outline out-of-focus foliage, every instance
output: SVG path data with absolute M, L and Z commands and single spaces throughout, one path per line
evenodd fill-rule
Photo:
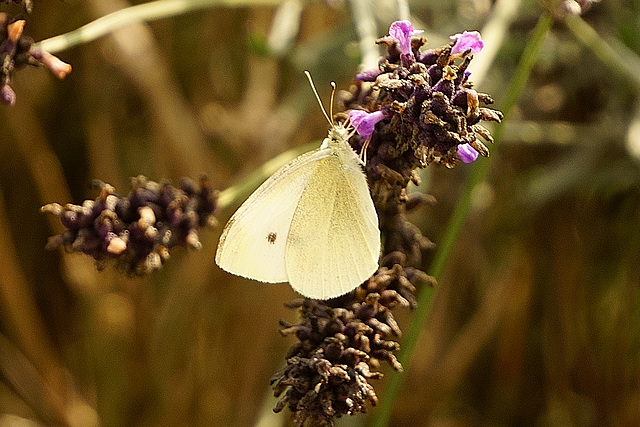
M 278 56 L 266 54 L 275 8 L 222 6 L 121 29 L 108 37 L 55 53 L 74 69 L 62 82 L 40 69 L 27 67 L 15 74 L 16 105 L 0 109 L 0 415 L 0 427 L 22 418 L 50 426 L 203 425 L 249 426 L 271 411 L 269 379 L 281 366 L 291 340 L 278 335 L 278 319 L 295 320 L 295 313 L 282 305 L 295 296 L 287 285 L 270 286 L 231 277 L 213 266 L 218 232 L 201 231 L 202 250 L 175 250 L 162 270 L 148 277 L 132 279 L 112 268 L 97 272 L 91 259 L 44 250 L 47 238 L 62 231 L 54 218 L 40 214 L 40 206 L 49 203 L 76 203 L 96 197 L 90 185 L 95 177 L 127 194 L 130 177 L 143 174 L 156 181 L 206 174 L 219 190 L 238 182 L 263 163 L 290 148 L 324 138 L 327 126 L 302 75 L 308 68 L 327 100 L 330 79 L 347 88 L 359 68 L 353 3 L 305 2 L 293 43 Z M 475 207 L 437 291 L 426 326 L 410 364 L 405 367 L 405 384 L 392 414 L 392 425 L 640 425 L 640 108 L 637 84 L 624 73 L 624 64 L 603 60 L 559 19 L 548 35 L 525 91 L 491 151 L 489 180 L 475 191 Z M 482 29 L 494 11 L 489 0 L 461 0 L 456 2 L 420 1 L 409 3 L 413 21 L 434 47 L 447 42 L 449 34 Z M 24 30 L 37 41 L 69 31 L 130 4 L 123 0 L 35 1 Z M 533 26 L 546 6 L 531 0 L 521 4 L 478 90 L 493 94 L 498 109 Z M 631 1 L 602 0 L 581 17 L 612 47 L 626 47 L 621 61 L 635 62 L 640 51 L 640 4 Z M 461 165 L 454 170 L 430 167 L 419 191 L 432 193 L 439 202 L 411 218 L 437 245 L 470 168 Z M 385 36 L 390 22 L 397 19 L 393 2 L 377 1 L 377 36 Z M 14 15 L 25 13 L 18 5 L 2 4 L 0 8 Z M 410 324 L 411 312 L 396 313 L 402 326 Z M 373 384 L 384 401 L 386 378 Z M 232 212 L 219 212 L 222 223 Z M 274 421 L 287 424 L 282 413 Z M 366 424 L 366 415 L 354 420 Z

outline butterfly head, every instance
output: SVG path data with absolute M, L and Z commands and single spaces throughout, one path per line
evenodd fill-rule
M 332 123 L 331 127 L 329 130 L 327 138 L 325 138 L 320 148 L 326 148 L 332 146 L 336 146 L 344 144 L 349 145 L 348 141 L 353 135 L 355 131 L 348 122 L 340 122 L 336 123 Z
M 353 134 L 353 129 L 349 125 L 342 122 L 337 123 L 333 123 L 330 128 L 328 134 L 329 139 L 336 141 L 347 141 Z

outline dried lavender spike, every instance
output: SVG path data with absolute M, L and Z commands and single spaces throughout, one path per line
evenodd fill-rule
M 51 249 L 62 247 L 71 252 L 79 252 L 92 256 L 96 261 L 98 268 L 103 268 L 107 262 L 113 262 L 119 267 L 131 274 L 147 274 L 160 268 L 169 257 L 169 250 L 177 246 L 185 246 L 197 249 L 201 247 L 197 232 L 201 227 L 213 225 L 213 216 L 216 206 L 217 192 L 213 191 L 206 177 L 201 178 L 199 184 L 187 179 L 183 180 L 179 189 L 167 182 L 157 183 L 141 176 L 132 179 L 132 191 L 125 197 L 119 196 L 111 185 L 95 180 L 94 185 L 99 191 L 99 196 L 94 200 L 86 200 L 81 206 L 69 204 L 64 207 L 56 203 L 45 205 L 41 210 L 58 216 L 67 230 L 61 234 L 50 238 L 47 247 Z
M 406 211 L 434 201 L 432 197 L 407 196 L 409 182 L 420 184 L 416 169 L 432 164 L 454 167 L 460 163 L 474 161 L 480 156 L 488 156 L 488 149 L 476 136 L 492 142 L 489 131 L 480 125 L 481 121 L 501 121 L 502 113 L 482 106 L 492 103 L 491 97 L 473 89 L 467 69 L 473 54 L 479 53 L 484 44 L 478 32 L 465 32 L 452 36 L 450 45 L 421 52 L 425 41 L 407 20 L 391 24 L 389 35 L 376 41 L 387 48 L 387 55 L 379 60 L 377 69 L 363 71 L 356 75 L 351 91 L 339 93 L 357 134 L 350 142 L 356 151 L 366 146 L 366 172 L 378 214 L 384 245 L 378 271 L 351 294 L 330 301 L 300 300 L 287 305 L 300 311 L 301 321 L 297 324 L 282 322 L 281 334 L 298 338 L 287 354 L 287 366 L 272 378 L 271 385 L 276 396 L 281 397 L 273 411 L 279 412 L 287 407 L 291 410 L 295 425 L 333 425 L 336 417 L 364 412 L 378 400 L 370 380 L 383 376 L 377 370 L 382 360 L 399 372 L 403 369 L 396 357 L 401 330 L 391 311 L 397 306 L 415 308 L 417 304 L 415 292 L 418 287 L 435 285 L 435 279 L 421 270 L 424 257 L 435 245 L 405 218 Z

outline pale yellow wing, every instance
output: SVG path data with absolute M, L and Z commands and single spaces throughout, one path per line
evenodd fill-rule
M 333 154 L 318 162 L 301 195 L 291 223 L 285 254 L 286 268 L 291 286 L 303 296 L 318 299 L 328 299 L 342 295 L 354 289 L 377 271 L 380 248 L 380 235 L 377 215 L 369 191 L 366 179 L 356 155 L 342 140 L 336 149 L 332 150 Z
M 301 155 L 277 171 L 258 188 L 240 207 L 229 220 L 222 233 L 216 253 L 216 263 L 223 269 L 231 273 L 263 282 L 276 283 L 289 281 L 285 265 L 285 249 L 292 219 L 302 193 L 319 159 L 328 156 L 328 151 L 319 149 Z

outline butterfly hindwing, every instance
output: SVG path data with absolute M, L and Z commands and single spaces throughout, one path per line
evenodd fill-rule
M 331 155 L 319 161 L 300 197 L 296 210 L 293 216 L 285 254 L 286 269 L 291 286 L 302 295 L 312 298 L 323 299 L 333 298 L 351 291 L 374 273 L 377 269 L 380 246 L 380 237 L 375 209 L 372 202 L 365 176 L 356 155 L 342 140 Z
M 216 263 L 223 269 L 234 274 L 260 281 L 272 283 L 287 282 L 288 277 L 285 265 L 285 248 L 293 215 L 302 193 L 316 165 L 318 157 L 327 155 L 318 149 L 298 157 L 277 171 L 254 192 L 240 207 L 227 223 L 220 239 L 216 255 Z

